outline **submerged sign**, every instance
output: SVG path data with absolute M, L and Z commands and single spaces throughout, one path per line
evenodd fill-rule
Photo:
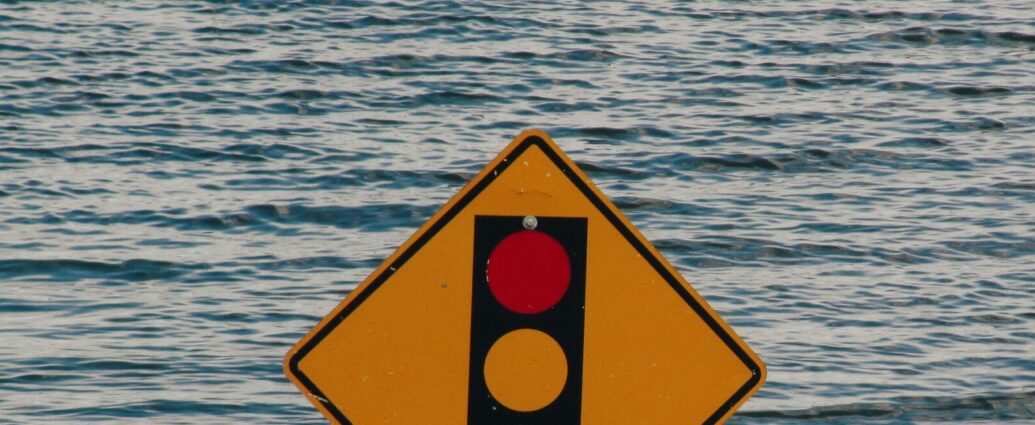
M 287 353 L 284 363 L 287 375 L 331 422 L 339 424 L 429 424 L 513 425 L 531 423 L 572 425 L 643 424 L 714 424 L 724 422 L 765 380 L 765 365 L 543 131 L 525 131 Z

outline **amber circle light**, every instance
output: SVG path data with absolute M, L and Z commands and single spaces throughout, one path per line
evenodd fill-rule
M 528 328 L 523 328 L 508 333 L 494 343 L 486 358 L 484 368 L 485 379 L 489 390 L 495 399 L 505 406 L 516 411 L 525 412 L 538 410 L 552 403 L 562 391 L 567 380 L 568 364 L 563 349 L 552 337 L 540 331 Z

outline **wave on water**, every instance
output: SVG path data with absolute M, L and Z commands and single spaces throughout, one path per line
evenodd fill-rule
M 994 395 L 977 395 L 966 397 L 923 397 L 919 396 L 898 398 L 884 402 L 862 403 L 817 407 L 800 410 L 770 411 L 746 411 L 739 414 L 731 424 L 773 423 L 878 424 L 926 422 L 935 423 L 1005 423 L 1032 418 L 1035 414 L 1035 392 Z

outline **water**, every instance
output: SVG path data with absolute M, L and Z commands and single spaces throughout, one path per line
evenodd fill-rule
M 1035 12 L 1028 1 L 906 3 L 808 2 L 340 2 L 332 1 L 160 2 L 4 2 L 0 7 L 0 399 L 0 423 L 322 423 L 323 419 L 282 375 L 280 360 L 289 347 L 525 127 L 545 128 L 769 364 L 769 381 L 730 423 L 1035 423 L 1035 138 Z

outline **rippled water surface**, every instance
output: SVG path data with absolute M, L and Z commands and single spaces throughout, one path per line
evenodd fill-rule
M 841 2 L 432 2 L 307 1 L 181 2 L 0 2 L 0 423 L 321 423 L 323 419 L 282 375 L 281 359 L 290 346 L 524 128 L 545 128 L 767 362 L 770 379 L 730 423 L 1035 423 L 1035 9 L 1029 1 Z

